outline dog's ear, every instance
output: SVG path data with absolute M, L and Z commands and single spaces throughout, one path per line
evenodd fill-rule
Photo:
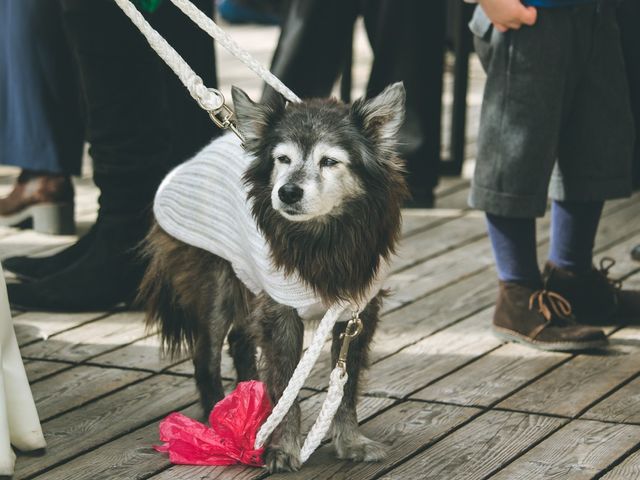
M 380 149 L 395 153 L 398 132 L 404 120 L 405 90 L 402 82 L 397 82 L 387 87 L 376 97 L 369 99 L 362 98 L 355 101 L 351 108 L 351 113 L 356 118 L 356 123 L 362 126 L 364 134 L 376 143 Z
M 266 129 L 275 116 L 284 111 L 285 105 L 283 97 L 279 94 L 275 95 L 266 104 L 260 104 L 252 101 L 246 93 L 240 88 L 232 86 L 232 96 L 238 128 L 245 139 L 245 144 L 249 150 L 257 146 L 259 139 L 263 137 Z

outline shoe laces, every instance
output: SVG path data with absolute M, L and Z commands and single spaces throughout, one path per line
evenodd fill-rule
M 612 267 L 616 264 L 616 261 L 610 257 L 603 257 L 600 261 L 599 269 L 595 271 L 602 276 L 604 280 L 608 283 L 613 290 L 621 290 L 623 284 L 622 280 L 618 279 L 613 279 L 609 277 L 609 272 Z
M 571 305 L 569 301 L 561 295 L 555 292 L 544 289 L 541 289 L 533 292 L 530 296 L 529 301 L 529 309 L 533 310 L 535 304 L 537 304 L 538 310 L 546 320 L 549 324 L 555 317 L 567 321 L 572 321 L 573 318 Z

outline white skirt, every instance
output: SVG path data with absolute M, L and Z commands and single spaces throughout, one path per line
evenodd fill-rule
M 20 353 L 12 322 L 3 271 L 0 265 L 0 475 L 12 475 L 16 458 L 11 445 L 21 450 L 26 451 L 43 449 L 46 445 Z

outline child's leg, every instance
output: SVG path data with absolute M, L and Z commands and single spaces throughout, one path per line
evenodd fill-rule
M 597 229 L 603 206 L 603 201 L 583 202 L 561 201 L 553 201 L 551 211 L 551 246 L 549 256 L 549 261 L 558 267 L 576 272 L 589 272 L 592 267 L 592 253 Z
M 541 276 L 537 260 L 535 218 L 513 218 L 486 214 L 489 235 L 492 245 L 499 279 L 503 282 L 513 282 L 528 286 L 538 289 L 541 285 Z

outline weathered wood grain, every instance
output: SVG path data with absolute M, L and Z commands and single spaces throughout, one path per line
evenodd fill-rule
M 421 262 L 428 258 L 447 252 L 486 235 L 486 228 L 482 219 L 470 216 L 463 216 L 415 234 L 401 241 L 398 250 L 398 256 L 393 260 L 392 272 L 399 271 Z
M 21 456 L 16 465 L 15 477 L 22 478 L 33 475 L 75 456 L 92 449 L 117 437 L 140 427 L 172 411 L 184 408 L 196 400 L 195 389 L 191 379 L 161 375 L 136 384 L 44 423 L 43 428 L 47 445 L 46 454 L 39 456 Z
M 14 329 L 20 346 L 39 340 L 44 340 L 54 335 L 108 315 L 104 312 L 63 313 L 43 312 L 25 312 L 14 318 Z
M 35 382 L 45 377 L 66 369 L 72 368 L 73 364 L 69 363 L 51 361 L 27 360 L 24 363 L 25 369 L 30 383 Z
M 210 478 L 237 479 L 257 479 L 265 476 L 265 470 L 242 466 L 226 467 L 173 466 L 153 477 L 154 480 L 169 479 L 189 479 Z M 315 420 L 326 394 L 317 394 L 301 402 L 302 416 L 302 429 L 303 433 L 307 432 Z M 390 406 L 393 402 L 387 399 L 365 398 L 360 398 L 357 408 L 359 421 L 362 422 L 373 416 L 381 410 Z M 305 476 L 307 470 L 305 466 Z
M 123 345 L 145 337 L 146 333 L 141 312 L 121 312 L 109 316 L 51 336 L 47 340 L 31 344 L 23 348 L 21 352 L 24 357 L 43 359 L 61 360 L 77 362 L 86 360 L 90 358 Z
M 601 480 L 634 480 L 640 478 L 640 449 L 635 452 L 618 465 L 601 477 Z
M 581 418 L 608 421 L 620 423 L 631 423 L 640 424 L 640 377 L 638 377 L 591 408 L 581 416 Z
M 160 345 L 160 338 L 156 335 L 152 335 L 141 339 L 117 349 L 104 354 L 99 355 L 91 359 L 91 364 L 103 365 L 114 367 L 134 368 L 158 372 L 165 370 L 184 361 L 185 357 L 172 359 L 161 354 Z
M 312 457 L 298 474 L 274 475 L 268 478 L 311 480 L 329 479 L 359 480 L 375 478 L 382 472 L 410 457 L 418 450 L 442 437 L 465 421 L 481 412 L 476 409 L 437 404 L 410 402 L 403 402 L 363 425 L 363 432 L 372 438 L 390 445 L 387 458 L 380 462 L 371 462 L 361 463 L 336 460 L 332 445 L 322 446 Z
M 608 353 L 589 355 L 579 355 L 559 367 L 498 404 L 500 408 L 568 416 L 577 415 L 611 390 L 640 371 L 640 328 L 626 328 L 611 335 L 612 347 Z
M 492 411 L 482 415 L 408 461 L 381 478 L 388 479 L 434 480 L 451 479 L 462 480 L 483 478 L 507 464 L 528 448 L 561 426 L 565 420 L 549 417 L 511 412 L 498 412 Z
M 151 446 L 160 444 L 158 430 L 158 421 L 148 425 L 72 460 L 35 478 L 39 480 L 99 480 L 132 479 L 144 478 L 171 465 L 166 454 L 162 454 L 154 450 Z M 199 406 L 192 406 L 180 412 L 195 419 L 201 414 Z
M 113 369 L 85 366 L 77 366 L 32 385 L 32 392 L 41 421 L 45 421 L 53 416 L 77 407 L 91 400 L 132 383 L 139 381 L 149 374 L 128 370 Z
M 567 480 L 585 480 L 590 479 L 640 442 L 640 426 L 619 425 L 590 421 L 575 420 L 565 426 L 491 478 L 497 480 L 534 480 L 552 478 Z
M 489 323 L 494 309 L 487 309 L 457 324 L 422 340 L 375 364 L 370 368 L 368 383 L 363 387 L 365 392 L 374 395 L 402 397 L 418 390 L 437 378 L 451 372 L 481 355 L 499 346 L 501 342 L 492 334 Z
M 518 388 L 544 372 L 570 357 L 570 354 L 562 353 L 544 352 L 516 344 L 505 344 L 467 366 L 414 394 L 411 398 L 448 402 L 461 405 L 471 405 L 487 407 L 505 397 Z

